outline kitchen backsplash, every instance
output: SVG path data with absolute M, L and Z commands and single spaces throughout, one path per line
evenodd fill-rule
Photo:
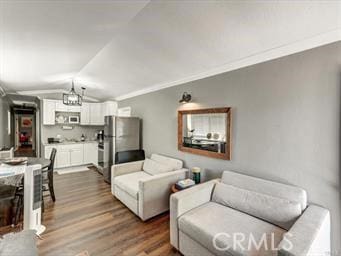
M 47 143 L 47 138 L 52 137 L 56 138 L 57 134 L 62 136 L 62 138 L 71 139 L 80 139 L 82 134 L 84 134 L 85 135 L 87 140 L 91 140 L 96 139 L 95 135 L 98 131 L 99 130 L 103 130 L 103 126 L 88 126 L 72 125 L 66 124 L 64 125 L 71 126 L 74 128 L 71 130 L 66 130 L 62 129 L 63 125 L 45 126 L 42 127 L 42 143 Z

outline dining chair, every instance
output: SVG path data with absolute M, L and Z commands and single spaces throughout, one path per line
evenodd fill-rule
M 55 159 L 57 151 L 56 148 L 53 148 L 51 152 L 50 159 L 51 162 L 50 163 L 49 167 L 45 170 L 43 170 L 43 174 L 45 174 L 47 175 L 47 179 L 43 182 L 43 192 L 45 191 L 49 191 L 49 193 L 53 202 L 57 201 L 56 200 L 54 189 L 54 167 Z M 48 189 L 44 186 L 46 186 L 47 183 Z
M 1 214 L 7 223 L 13 224 L 15 227 L 20 219 L 23 212 L 23 181 L 24 175 L 22 174 L 21 174 L 1 179 L 0 184 L 0 201 L 2 204 L 7 202 L 8 207 L 6 211 Z M 15 207 L 15 212 L 12 211 L 14 205 Z
M 1 226 L 6 226 L 12 224 L 11 220 L 13 209 L 16 189 L 15 186 L 3 184 L 0 184 L 0 222 Z

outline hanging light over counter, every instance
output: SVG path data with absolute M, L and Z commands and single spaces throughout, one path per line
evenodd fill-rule
M 80 88 L 82 89 L 82 93 L 81 95 L 76 93 L 74 86 L 74 82 L 72 79 L 72 87 L 69 93 L 63 93 L 63 104 L 73 106 L 81 106 L 84 94 L 85 89 L 84 87 Z

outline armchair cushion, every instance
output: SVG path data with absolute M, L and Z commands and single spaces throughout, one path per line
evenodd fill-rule
M 286 199 L 292 202 L 300 203 L 302 212 L 306 208 L 307 204 L 307 195 L 306 191 L 301 188 L 294 186 L 276 182 L 246 175 L 230 171 L 224 171 L 222 177 L 222 183 L 228 184 L 237 187 L 248 190 L 281 198 Z
M 147 158 L 148 159 L 145 159 L 143 166 L 143 171 L 151 175 L 155 175 L 163 173 L 172 171 L 174 170 L 172 167 L 172 166 L 161 163 Z
M 208 202 L 188 212 L 179 218 L 179 230 L 203 246 L 216 255 L 260 255 L 264 256 L 271 255 L 276 255 L 277 252 L 269 250 L 272 244 L 272 236 L 274 241 L 274 247 L 277 247 L 286 231 L 274 225 L 228 207 L 212 202 Z M 233 246 L 233 235 L 238 233 L 238 236 L 245 236 L 244 240 L 239 242 L 241 246 Z M 262 244 L 261 248 L 255 248 L 255 244 L 249 250 L 248 245 L 250 236 L 252 235 L 257 244 Z M 213 241 L 215 236 L 216 245 L 222 249 L 226 248 L 226 250 L 217 250 L 214 245 Z M 266 234 L 265 242 L 261 242 L 264 236 Z M 220 233 L 225 233 L 226 235 L 216 235 Z M 267 243 L 267 249 L 265 246 Z
M 277 225 L 287 230 L 288 230 L 302 213 L 300 204 L 296 202 L 292 202 L 286 199 L 268 195 L 240 188 L 222 183 L 218 183 L 215 187 L 212 199 L 212 201 L 216 202 L 243 212 Z
M 183 162 L 180 160 L 164 156 L 157 154 L 152 154 L 150 159 L 160 163 L 170 166 L 175 170 L 181 169 L 183 166 Z
M 116 164 L 112 166 L 111 175 L 112 173 L 112 181 L 115 177 L 119 176 L 124 175 L 135 172 L 142 171 L 142 167 L 144 162 L 142 159 L 142 161 L 128 162 L 129 163 Z
M 114 185 L 117 186 L 130 195 L 136 199 L 138 199 L 139 183 L 140 180 L 146 178 L 150 177 L 152 176 L 147 173 L 142 171 L 138 172 L 135 172 L 124 175 L 118 176 L 114 178 Z

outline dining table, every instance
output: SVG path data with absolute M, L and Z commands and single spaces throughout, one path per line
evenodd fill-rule
M 45 227 L 41 223 L 41 190 L 42 186 L 41 181 L 42 170 L 48 168 L 51 162 L 49 159 L 37 157 L 28 157 L 26 162 L 20 165 L 16 165 L 12 166 L 7 164 L 0 160 L 0 179 L 7 178 L 13 178 L 19 175 L 24 175 L 24 230 L 28 230 L 30 229 L 35 230 L 37 235 L 39 235 L 45 231 Z
M 28 157 L 27 160 L 27 164 L 28 166 L 33 165 L 37 165 L 37 164 L 41 165 L 41 168 L 44 169 L 45 169 L 49 167 L 51 163 L 51 160 L 49 159 L 38 157 Z

